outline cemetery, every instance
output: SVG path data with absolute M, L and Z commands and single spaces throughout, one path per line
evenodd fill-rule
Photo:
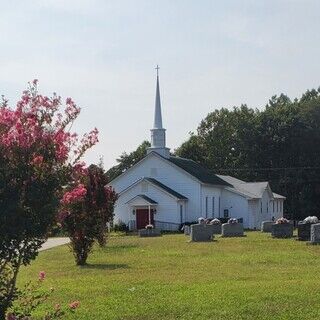
M 45 270 L 48 278 L 44 284 L 48 289 L 52 286 L 60 289 L 54 291 L 47 305 L 53 304 L 57 301 L 76 299 L 81 303 L 76 313 L 68 319 L 176 319 L 196 319 L 196 314 L 205 319 L 265 319 L 284 318 L 287 313 L 294 314 L 297 319 L 314 319 L 320 311 L 318 285 L 312 276 L 317 273 L 320 262 L 320 246 L 307 246 L 303 241 L 295 241 L 291 238 L 276 239 L 268 233 L 245 230 L 246 237 L 224 237 L 214 235 L 216 241 L 189 241 L 183 233 L 165 234 L 160 237 L 152 237 L 143 239 L 136 235 L 126 235 L 122 233 L 110 234 L 107 247 L 95 248 L 86 265 L 80 268 L 74 264 L 67 245 L 41 252 L 39 256 L 30 266 L 22 268 L 18 283 L 22 284 L 31 279 L 41 270 Z M 320 224 L 311 224 L 311 242 L 320 244 Z M 194 227 L 201 227 L 204 236 L 213 236 L 210 224 L 201 223 L 191 226 L 191 233 L 195 231 Z M 204 270 L 215 270 L 211 272 L 202 272 L 195 266 L 200 266 Z M 199 295 L 205 296 L 205 299 L 193 299 Z M 309 308 L 303 308 L 308 300 Z M 212 308 L 212 303 L 220 306 Z

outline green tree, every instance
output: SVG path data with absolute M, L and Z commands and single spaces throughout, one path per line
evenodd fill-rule
M 197 134 L 193 135 L 176 150 L 177 155 L 191 158 L 219 173 L 229 174 L 248 181 L 260 181 L 265 180 L 270 181 L 273 191 L 286 195 L 285 212 L 291 218 L 302 218 L 307 215 L 319 215 L 320 197 L 320 99 L 319 90 L 309 90 L 299 99 L 290 100 L 286 95 L 273 96 L 269 101 L 264 110 L 252 110 L 245 105 L 229 110 L 224 108 L 211 112 L 200 124 L 197 130 Z
M 146 141 L 143 141 L 137 148 L 136 150 L 128 154 L 125 152 L 116 160 L 118 164 L 109 169 L 106 173 L 106 174 L 108 181 L 111 181 L 131 167 L 144 158 L 147 152 L 147 148 L 150 147 L 150 142 Z

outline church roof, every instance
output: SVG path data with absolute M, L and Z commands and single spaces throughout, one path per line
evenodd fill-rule
M 167 186 L 163 184 L 159 181 L 153 178 L 147 177 L 143 178 L 164 190 L 168 193 L 172 195 L 180 200 L 187 200 L 188 198 L 175 191 Z
M 147 196 L 143 194 L 140 194 L 136 196 L 131 199 L 126 203 L 128 203 L 139 197 L 143 199 L 148 203 L 152 205 L 158 204 L 157 202 Z
M 220 178 L 232 185 L 232 188 L 227 188 L 232 191 L 233 190 L 238 192 L 244 195 L 249 198 L 253 199 L 257 199 L 261 198 L 265 190 L 269 189 L 271 193 L 271 190 L 269 184 L 267 181 L 261 182 L 246 182 L 242 180 L 240 180 L 231 176 L 225 175 L 218 175 Z M 285 199 L 285 197 L 275 193 L 272 193 L 273 197 L 277 199 Z
M 202 166 L 196 162 L 190 159 L 181 158 L 179 157 L 174 157 L 172 156 L 167 160 L 179 167 L 193 176 L 199 180 L 203 183 L 217 185 L 230 186 L 231 184 L 226 181 Z

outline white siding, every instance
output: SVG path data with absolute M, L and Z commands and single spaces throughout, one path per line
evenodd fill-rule
M 165 160 L 153 154 L 152 153 L 138 164 L 121 176 L 110 183 L 118 193 L 125 189 L 142 177 L 152 177 L 179 193 L 188 198 L 185 213 L 185 220 L 190 222 L 201 215 L 200 196 L 200 192 L 201 184 L 184 171 L 169 163 Z M 116 213 L 115 217 L 117 217 Z
M 150 183 L 148 183 L 148 191 L 143 193 L 150 198 L 158 203 L 156 207 L 157 212 L 154 217 L 155 220 L 176 223 L 180 223 L 180 213 L 176 199 L 175 199 Z M 128 190 L 129 191 L 124 192 L 118 200 L 115 207 L 115 220 L 116 224 L 120 220 L 127 223 L 131 220 L 135 220 L 135 216 L 132 212 L 132 203 L 128 204 L 126 203 L 137 195 L 142 194 L 142 184 L 141 182 L 136 185 Z
M 224 189 L 222 192 L 221 203 L 221 217 L 223 217 L 224 210 L 227 209 L 229 210 L 229 215 L 230 217 L 239 218 L 243 218 L 243 223 L 245 228 L 249 228 L 250 226 L 249 219 L 248 200 L 244 197 L 236 194 L 230 191 Z
M 201 216 L 205 218 L 217 218 L 221 216 L 221 211 L 219 214 L 219 199 L 221 196 L 221 188 L 212 186 L 204 185 L 202 185 L 201 192 Z M 207 205 L 208 212 L 206 212 L 206 199 L 208 199 L 208 207 Z M 214 199 L 214 211 L 213 208 L 213 197 Z M 196 217 L 195 216 L 195 221 L 198 217 L 200 216 Z

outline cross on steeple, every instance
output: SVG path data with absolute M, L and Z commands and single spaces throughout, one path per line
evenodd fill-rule
M 156 71 L 157 73 L 157 78 L 159 74 L 159 69 L 161 68 L 157 65 L 158 66 L 154 69 L 158 70 Z

